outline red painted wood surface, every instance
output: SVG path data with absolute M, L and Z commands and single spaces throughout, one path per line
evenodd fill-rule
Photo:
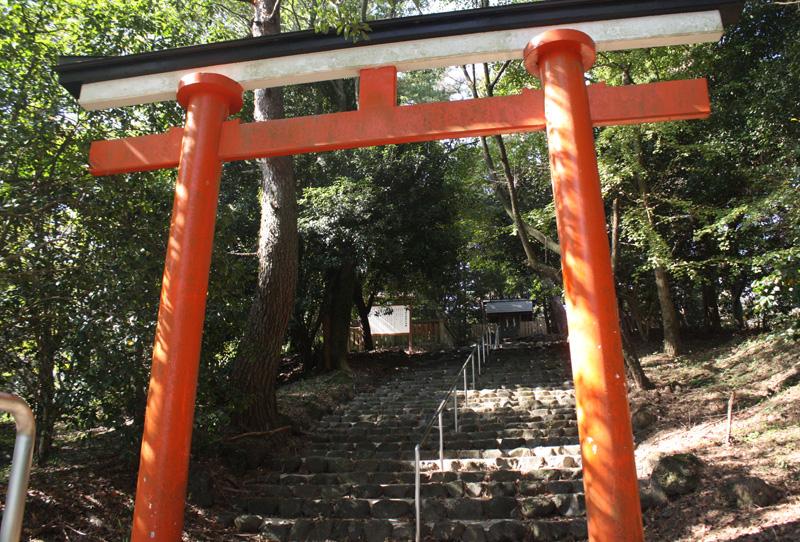
M 541 78 L 544 92 L 548 147 L 557 221 L 569 331 L 569 344 L 574 382 L 589 536 L 591 542 L 642 542 L 643 530 L 617 305 L 604 208 L 597 163 L 589 98 L 584 81 L 584 72 L 594 61 L 594 44 L 588 35 L 574 30 L 552 30 L 540 35 L 525 49 L 525 64 L 529 71 Z
M 242 103 L 242 88 L 234 81 L 216 74 L 192 74 L 182 78 L 177 99 L 187 111 L 178 171 L 158 316 L 141 451 L 131 541 L 136 542 L 175 542 L 181 539 L 188 472 L 197 380 L 221 169 L 221 163 L 216 155 L 220 140 L 222 123 L 230 114 L 238 111 Z
M 395 105 L 395 86 L 386 84 L 386 70 L 391 70 L 391 81 L 395 81 L 393 67 L 362 71 L 359 111 L 242 124 L 237 120 L 224 122 L 218 158 L 224 162 L 239 160 L 370 146 L 536 131 L 545 128 L 543 92 L 539 90 L 525 90 L 519 95 L 403 106 Z M 599 126 L 704 118 L 710 114 L 707 82 L 703 79 L 618 87 L 609 87 L 603 84 L 588 86 L 592 123 Z M 167 133 L 114 140 L 93 142 L 89 159 L 92 175 L 106 175 L 177 167 L 183 128 L 172 128 Z M 379 81 L 370 86 L 370 75 Z

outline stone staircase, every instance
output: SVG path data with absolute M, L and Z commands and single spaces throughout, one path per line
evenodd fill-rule
M 573 389 L 564 360 L 551 350 L 512 346 L 493 352 L 488 365 L 465 400 L 463 389 L 459 393 L 459 432 L 454 432 L 451 400 L 444 414 L 445 469 L 441 471 L 438 456 L 438 431 L 436 425 L 421 451 L 423 540 L 504 541 L 549 540 L 581 540 L 587 537 Z M 260 533 L 259 540 L 360 541 L 413 540 L 415 536 L 414 491 L 414 447 L 459 368 L 460 362 L 422 366 L 399 372 L 377 390 L 356 396 L 350 403 L 320 421 L 303 456 L 273 460 L 272 471 L 247 482 L 247 497 L 238 502 L 242 514 L 235 521 L 238 531 Z

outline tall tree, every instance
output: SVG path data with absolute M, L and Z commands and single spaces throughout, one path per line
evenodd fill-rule
M 262 174 L 260 190 L 261 214 L 257 252 L 259 265 L 256 290 L 249 317 L 232 370 L 232 382 L 240 394 L 236 420 L 240 426 L 253 429 L 264 429 L 276 424 L 278 417 L 275 389 L 281 352 L 293 305 L 297 276 L 298 246 L 296 186 L 291 157 L 265 158 L 257 161 Z M 252 36 L 276 34 L 281 32 L 281 8 L 279 0 L 253 0 Z M 284 116 L 283 88 L 255 90 L 254 119 L 259 120 L 279 119 Z

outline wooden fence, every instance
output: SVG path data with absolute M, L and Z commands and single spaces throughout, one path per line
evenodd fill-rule
M 547 330 L 546 323 L 543 317 L 540 316 L 531 321 L 521 321 L 518 325 L 516 338 L 524 338 L 539 335 L 547 335 Z M 470 328 L 470 338 L 473 342 L 478 339 L 482 329 L 480 324 L 473 324 Z M 501 341 L 503 337 L 501 330 Z
M 414 349 L 427 349 L 448 348 L 454 346 L 454 340 L 441 320 L 412 322 L 412 345 Z M 377 349 L 402 348 L 408 348 L 409 344 L 408 333 L 385 335 L 372 334 L 373 346 Z M 360 326 L 350 327 L 349 346 L 350 351 L 364 351 L 362 330 Z

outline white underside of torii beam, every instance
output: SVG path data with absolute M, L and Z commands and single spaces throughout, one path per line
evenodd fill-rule
M 239 83 L 247 90 L 299 84 L 328 80 L 357 77 L 360 70 L 383 66 L 395 66 L 403 72 L 425 69 L 522 58 L 522 51 L 533 36 L 554 28 L 570 28 L 584 32 L 592 38 L 600 52 L 717 41 L 723 34 L 723 23 L 719 11 L 713 10 L 686 14 L 672 14 L 497 31 L 375 45 L 366 45 L 338 50 L 257 60 L 205 67 L 201 71 L 224 75 Z M 79 99 L 81 106 L 89 111 L 132 105 L 175 100 L 178 83 L 183 76 L 198 69 L 190 69 L 84 84 Z

